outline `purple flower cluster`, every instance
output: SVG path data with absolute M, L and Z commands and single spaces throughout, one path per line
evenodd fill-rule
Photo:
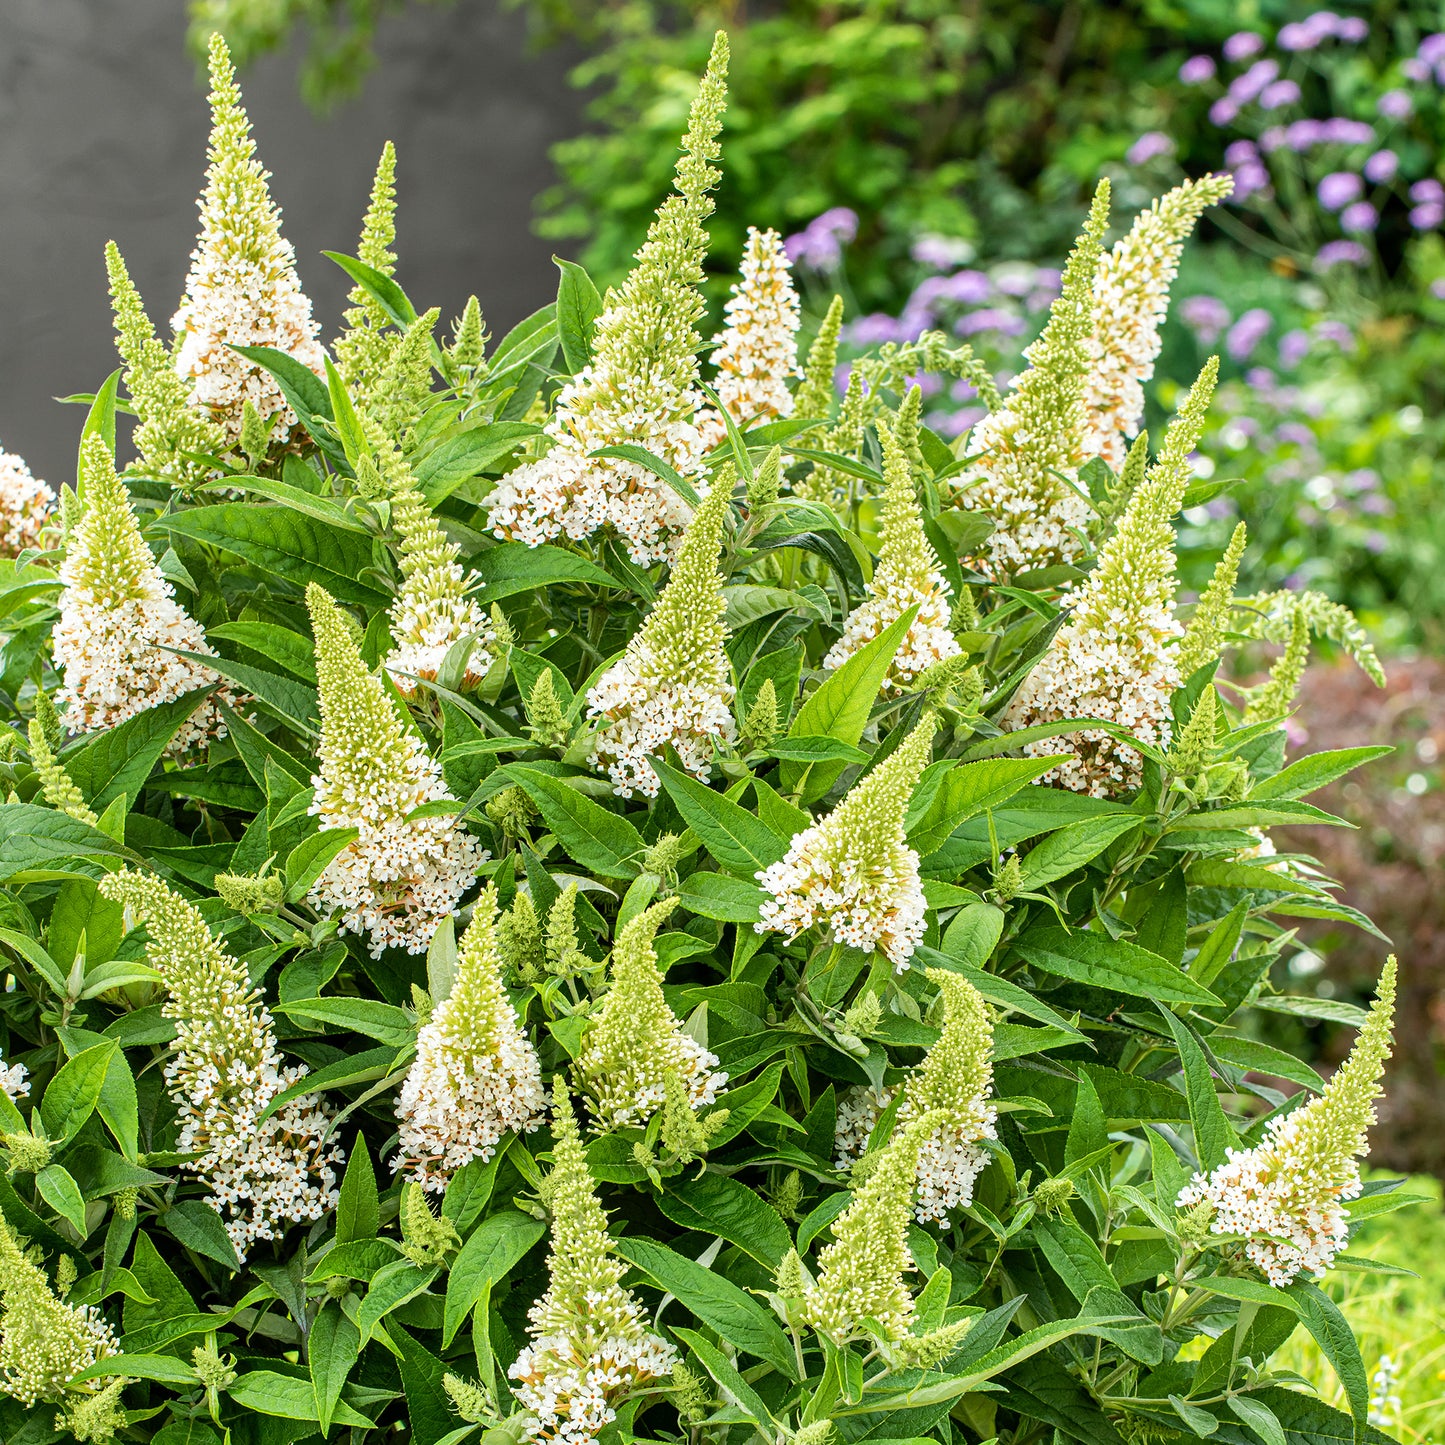
M 816 216 L 802 231 L 785 238 L 784 247 L 789 260 L 817 271 L 837 270 L 842 258 L 842 246 L 856 238 L 858 227 L 858 215 L 847 207 L 835 207 Z
M 1345 43 L 1359 43 L 1367 38 L 1369 24 L 1361 17 L 1341 17 L 1327 9 L 1313 13 L 1303 21 L 1286 25 L 1278 32 L 1277 43 L 1281 49 L 1294 52 L 1316 49 L 1326 40 L 1335 39 Z
M 1423 38 L 1417 49 L 1417 54 L 1403 62 L 1402 71 L 1409 79 L 1421 83 L 1434 79 L 1437 85 L 1445 85 L 1445 33 L 1434 33 Z

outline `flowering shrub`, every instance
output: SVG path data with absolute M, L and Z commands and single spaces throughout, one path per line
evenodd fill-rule
M 1302 799 L 1376 754 L 1364 747 L 1288 759 L 1284 727 L 1316 632 L 1379 668 L 1354 618 L 1308 591 L 1234 598 L 1245 535 L 1236 530 L 1197 606 L 1180 604 L 1173 525 L 1204 496 L 1190 471 L 1217 377 L 1207 364 L 1153 449 L 1138 425 L 1176 256 L 1218 178 L 1171 191 L 1109 249 L 1109 185 L 1102 183 L 1027 362 L 1002 393 L 978 356 L 935 333 L 868 349 L 834 401 L 841 301 L 800 359 L 792 275 L 777 233 L 751 233 L 723 330 L 704 365 L 699 288 L 726 99 L 722 34 L 693 102 L 674 181 L 625 284 L 605 292 L 563 262 L 557 299 L 493 344 L 473 300 L 444 339 L 394 281 L 393 153 L 384 152 L 357 257 L 335 256 L 356 284 L 342 337 L 321 351 L 220 41 L 210 51 L 215 120 L 201 236 L 174 345 L 160 341 L 115 249 L 107 255 L 123 366 L 92 398 L 76 477 L 0 575 L 3 628 L 0 842 L 0 1437 L 273 1445 L 397 1432 L 416 1442 L 1011 1440 L 1375 1440 L 1365 1365 L 1321 1277 L 1348 1265 L 1351 1230 L 1402 1201 L 1358 1170 L 1390 1046 L 1396 965 L 1382 973 L 1352 1050 L 1331 1081 L 1254 1036 L 1253 1011 L 1319 1012 L 1316 1001 L 1273 994 L 1269 972 L 1300 918 L 1364 923 L 1305 857 L 1275 851 L 1269 829 L 1336 821 Z M 988 412 L 952 443 L 925 424 L 919 370 L 970 382 Z M 1340 1378 L 1350 1419 L 1269 1365 L 1295 1331 L 1316 1339 Z M 1281 648 L 1268 679 L 1251 690 L 1216 684 L 1221 655 L 1243 637 Z M 117 418 L 132 412 L 135 460 L 117 470 Z

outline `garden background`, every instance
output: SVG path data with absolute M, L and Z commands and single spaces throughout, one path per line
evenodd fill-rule
M 864 345 L 940 326 L 972 341 L 1005 373 L 1040 326 L 1096 177 L 1110 176 L 1121 213 L 1136 209 L 1186 175 L 1230 169 L 1237 194 L 1186 256 L 1160 365 L 1157 401 L 1169 405 L 1212 349 L 1223 351 L 1223 383 L 1200 474 L 1268 481 L 1237 504 L 1229 490 L 1188 514 L 1181 555 L 1213 559 L 1243 509 L 1258 580 L 1284 576 L 1354 607 L 1384 655 L 1390 682 L 1380 691 L 1344 660 L 1314 666 L 1302 702 L 1311 748 L 1390 742 L 1397 752 L 1317 801 L 1360 825 L 1351 835 L 1312 830 L 1302 839 L 1407 960 L 1399 1046 L 1371 1158 L 1380 1168 L 1445 1173 L 1445 887 L 1445 659 L 1445 509 L 1441 509 L 1440 323 L 1445 316 L 1445 7 L 1417 2 L 1313 7 L 1192 0 L 988 5 L 972 0 L 705 7 L 658 0 L 535 0 L 394 5 L 385 0 L 194 0 L 194 29 L 222 28 L 241 62 L 256 131 L 318 312 L 336 314 L 348 280 L 315 254 L 353 226 L 382 139 L 398 142 L 403 224 L 399 280 L 452 316 L 477 289 L 495 335 L 552 297 L 556 276 L 534 231 L 605 283 L 619 279 L 669 178 L 674 145 L 715 28 L 726 25 L 734 43 L 728 161 L 713 227 L 716 308 L 750 222 L 789 235 L 811 331 L 834 288 L 849 298 L 847 338 Z M 0 17 L 1 327 L 13 339 L 0 362 L 0 437 L 42 476 L 65 480 L 79 417 L 48 399 L 99 381 L 113 366 L 100 245 L 114 234 L 144 295 L 168 296 L 191 237 L 204 96 L 178 0 L 126 0 L 124 21 L 83 0 L 12 0 Z M 1426 1278 L 1353 1289 L 1350 1310 L 1369 1360 L 1404 1354 L 1411 1403 L 1444 1394 L 1445 1334 L 1438 1320 L 1445 1226 L 1423 1214 L 1377 1246 Z M 1367 997 L 1388 945 L 1359 932 L 1306 924 L 1292 967 L 1294 989 L 1357 1003 Z M 1339 1061 L 1350 1031 L 1282 1019 L 1279 1042 L 1325 1067 Z M 929 425 L 950 436 L 976 420 L 966 382 L 928 397 Z M 1419 1438 L 1440 1438 L 1440 1417 L 1411 1416 Z M 1322 1370 L 1301 1344 L 1296 1368 Z

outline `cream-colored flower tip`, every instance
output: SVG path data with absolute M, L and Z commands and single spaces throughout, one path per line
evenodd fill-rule
M 714 390 L 732 422 L 742 430 L 793 414 L 793 398 L 788 382 L 803 375 L 797 363 L 797 333 L 801 325 L 800 304 L 781 236 L 775 231 L 749 227 L 740 273 L 725 307 L 725 328 L 713 338 L 714 349 L 710 359 L 716 373 Z M 709 450 L 723 440 L 727 432 L 722 417 L 710 407 L 697 420 L 704 444 Z
M 456 914 L 459 900 L 472 884 L 488 855 L 451 813 L 411 818 L 424 803 L 453 800 L 442 779 L 440 765 L 428 755 L 420 738 L 406 727 L 388 697 L 381 681 L 370 674 L 341 612 L 324 588 L 310 583 L 306 594 L 314 633 L 322 728 L 312 813 L 320 818 L 322 829 L 356 828 L 359 836 L 339 852 L 311 887 L 310 901 L 321 913 L 340 911 L 342 930 L 368 935 L 373 958 L 391 944 L 413 953 L 425 952 L 442 917 Z
M 430 1191 L 443 1191 L 452 1174 L 474 1159 L 489 1160 L 508 1131 L 531 1131 L 542 1122 L 546 1101 L 536 1053 L 521 1026 L 504 986 L 496 936 L 497 909 L 495 888 L 489 885 L 475 906 L 472 920 L 460 943 L 456 983 L 418 1035 L 417 1054 L 398 1096 L 399 1152 L 392 1167 Z
M 1012 731 L 1069 718 L 1090 717 L 1116 724 L 1153 747 L 1168 748 L 1172 733 L 1171 696 L 1180 684 L 1177 647 L 1184 630 L 1173 612 L 1177 584 L 1172 521 L 1192 474 L 1189 459 L 1201 433 L 1217 373 L 1217 360 L 1210 361 L 1181 405 L 1156 462 L 1131 500 L 1117 530 L 1102 549 L 1097 566 L 1065 603 L 1071 614 L 1041 659 L 1020 686 L 1005 715 L 1004 726 Z M 1025 743 L 1024 752 L 1032 756 L 1048 756 L 1065 747 L 1071 755 L 1040 781 L 1058 781 L 1071 790 L 1106 797 L 1138 789 L 1143 778 L 1140 752 L 1101 728 L 1088 728 L 1042 743 Z
M 147 961 L 161 974 L 167 994 L 161 1010 L 178 1028 L 164 1074 L 181 1123 L 177 1149 L 202 1156 L 191 1167 L 202 1178 L 242 1262 L 257 1241 L 277 1239 L 287 1223 L 319 1220 L 335 1208 L 341 1149 L 325 1141 L 330 1118 L 315 1094 L 295 1098 L 262 1123 L 258 1118 L 275 1097 L 307 1076 L 306 1066 L 282 1063 L 271 1017 L 244 966 L 218 944 L 197 909 L 154 876 L 123 872 L 107 876 L 100 886 L 105 896 L 124 905 L 128 918 L 144 923 L 148 932 Z
M 199 202 L 201 228 L 184 295 L 171 323 L 177 338 L 175 367 L 191 385 L 191 403 L 202 408 L 223 428 L 230 445 L 239 442 L 245 402 L 250 402 L 262 418 L 273 418 L 272 440 L 284 441 L 298 420 L 272 374 L 232 350 L 237 346 L 266 346 L 281 350 L 320 375 L 325 363 L 310 303 L 300 287 L 293 246 L 282 237 L 280 212 L 268 192 L 268 175 L 255 156 L 255 144 L 225 41 L 217 34 L 211 38 L 209 58 L 212 122 L 206 187 Z
M 668 582 L 642 628 L 633 636 L 623 656 L 587 693 L 588 716 L 598 720 L 592 758 L 594 767 L 607 772 L 618 794 L 656 796 L 660 784 L 650 761 L 672 745 L 684 767 L 705 779 L 717 742 L 731 743 L 735 733 L 731 665 L 724 648 L 724 599 L 718 561 L 731 487 L 726 472 L 716 479 L 688 528 Z
M 641 465 L 627 460 L 591 457 L 596 450 L 626 444 L 642 445 L 688 479 L 700 478 L 705 447 L 694 419 L 704 400 L 697 390 L 699 337 L 696 327 L 706 309 L 699 289 L 707 246 L 706 220 L 714 207 L 708 193 L 719 177 L 714 166 L 726 94 L 727 45 L 720 34 L 693 106 L 672 193 L 659 209 L 632 272 L 608 300 L 594 327 L 592 360 L 559 394 L 555 415 L 545 430 L 554 443 L 549 453 L 504 475 L 488 502 L 495 535 L 537 545 L 561 537 L 579 541 L 603 530 L 620 537 L 635 564 L 645 567 L 672 557 L 689 515 L 687 504 L 668 484 Z
M 1373 1006 L 1346 1062 L 1336 1071 L 1323 1093 L 1286 1116 L 1269 1119 L 1265 1141 L 1250 1150 L 1228 1150 L 1228 1159 L 1209 1175 L 1197 1174 L 1176 1199 L 1180 1209 L 1208 1206 L 1214 1210 L 1210 1229 L 1217 1235 L 1246 1235 L 1245 1255 L 1277 1286 L 1286 1286 L 1302 1274 L 1320 1278 L 1347 1244 L 1348 1220 L 1342 1204 L 1361 1193 L 1359 1161 L 1365 1154 L 1385 1061 L 1389 1058 L 1396 986 L 1396 961 L 1392 956 L 1384 967 Z
M 198 706 L 167 746 L 173 757 L 226 731 L 217 703 L 235 701 L 217 673 L 172 649 L 207 655 L 213 653 L 199 624 L 174 600 L 173 590 L 147 547 L 104 440 L 92 435 L 82 444 L 80 466 L 82 514 L 72 530 L 58 575 L 65 584 L 52 641 L 54 662 L 64 678 L 57 698 L 68 726 L 76 732 L 113 728 L 144 711 L 214 683 L 222 684 Z

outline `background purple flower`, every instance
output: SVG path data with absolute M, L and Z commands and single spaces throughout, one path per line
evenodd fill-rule
M 1366 179 L 1377 184 L 1385 183 L 1393 179 L 1399 169 L 1399 156 L 1392 150 L 1384 149 L 1371 155 L 1364 164 L 1363 173 Z
M 1445 207 L 1437 202 L 1427 202 L 1413 208 L 1410 213 L 1410 223 L 1414 229 L 1424 231 L 1438 228 L 1445 220 Z
M 1361 196 L 1363 189 L 1361 178 L 1352 172 L 1339 171 L 1327 174 L 1320 181 L 1317 188 L 1317 196 L 1321 205 L 1332 211 L 1337 211 L 1355 201 Z
M 1433 67 L 1445 62 L 1445 33 L 1434 33 L 1422 39 L 1417 50 L 1418 57 L 1425 65 Z
M 1229 97 L 1241 104 L 1253 101 L 1279 75 L 1279 63 L 1270 57 L 1256 62 L 1231 82 L 1228 88 Z
M 1303 119 L 1290 123 L 1285 129 L 1285 142 L 1292 151 L 1304 152 L 1327 139 L 1324 122 L 1313 119 Z
M 1240 108 L 1239 104 L 1229 96 L 1222 96 L 1211 105 L 1209 112 L 1209 119 L 1215 125 L 1221 127 L 1230 124 L 1237 118 Z
M 1424 178 L 1412 184 L 1409 193 L 1411 200 L 1418 203 L 1445 203 L 1445 185 L 1433 178 Z
M 1225 339 L 1226 348 L 1230 356 L 1237 361 L 1243 361 L 1250 357 L 1272 325 L 1272 317 L 1268 311 L 1261 308 L 1252 308 L 1241 315 L 1229 330 Z
M 1413 103 L 1408 92 L 1400 89 L 1394 89 L 1382 93 L 1377 100 L 1377 112 L 1388 119 L 1401 120 L 1408 118 L 1413 113 Z
M 1360 243 L 1350 240 L 1336 240 L 1325 243 L 1316 254 L 1314 262 L 1316 271 L 1325 271 L 1338 264 L 1366 265 L 1368 261 L 1368 253 Z
M 1369 31 L 1368 22 L 1363 18 L 1358 16 L 1342 17 L 1335 26 L 1334 37 L 1345 43 L 1360 43 L 1367 38 Z
M 1231 199 L 1238 203 L 1254 194 L 1268 192 L 1270 188 L 1270 176 L 1266 167 L 1260 161 L 1252 161 L 1234 168 L 1233 174 L 1235 185 Z
M 1266 110 L 1275 110 L 1297 103 L 1301 97 L 1300 88 L 1294 80 L 1282 79 L 1271 83 L 1264 88 L 1259 97 L 1260 106 Z
M 950 269 L 971 258 L 975 251 L 970 243 L 959 239 L 925 233 L 916 240 L 911 249 L 912 258 L 921 264 L 941 270 Z
M 1358 234 L 1373 232 L 1378 226 L 1379 216 L 1375 207 L 1367 201 L 1359 201 L 1346 207 L 1339 218 L 1342 229 L 1349 233 Z
M 1203 347 L 1211 347 L 1231 321 L 1231 312 L 1224 302 L 1214 296 L 1202 294 L 1189 297 L 1182 301 L 1179 308 L 1179 315 Z
M 786 238 L 784 246 L 789 259 L 817 270 L 832 270 L 841 262 L 842 245 L 856 237 L 858 226 L 858 218 L 855 212 L 845 207 L 835 207 L 817 216 L 801 231 Z
M 1239 31 L 1227 38 L 1223 46 L 1223 53 L 1226 59 L 1232 62 L 1239 62 L 1259 53 L 1264 47 L 1265 42 L 1262 36 L 1252 31 Z
M 1328 142 L 1343 145 L 1364 145 L 1372 143 L 1375 138 L 1373 127 L 1364 122 L 1341 117 L 1333 117 L 1323 122 L 1321 139 Z
M 1131 165 L 1140 166 L 1159 156 L 1170 154 L 1174 151 L 1174 141 L 1160 130 L 1143 133 L 1126 152 L 1125 160 Z
M 1304 359 L 1310 348 L 1310 339 L 1308 333 L 1301 329 L 1296 328 L 1291 330 L 1281 337 L 1278 346 L 1278 356 L 1281 367 L 1288 371 L 1294 370 Z
M 1179 80 L 1186 85 L 1196 85 L 1204 83 L 1214 78 L 1217 69 L 1215 60 L 1209 55 L 1196 55 L 1183 62 L 1178 73 Z
M 1417 57 L 1411 57 L 1404 61 L 1401 68 L 1406 78 L 1418 82 L 1425 82 L 1431 78 L 1431 68 L 1424 60 Z

